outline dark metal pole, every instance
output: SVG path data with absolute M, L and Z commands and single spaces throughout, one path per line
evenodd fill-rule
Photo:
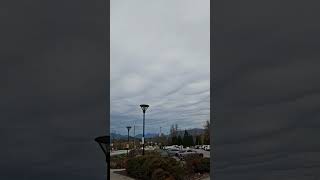
M 145 137 L 144 139 L 145 135 L 145 110 L 143 110 L 143 156 L 145 153 L 145 149 L 144 151 L 145 143 Z
M 110 180 L 110 136 L 101 136 L 96 138 L 95 137 L 95 141 L 98 143 L 102 150 L 105 155 L 106 159 L 107 171 L 107 180 Z
M 107 158 L 107 164 L 106 162 L 107 166 L 107 180 L 110 180 L 110 170 L 109 163 L 110 165 L 110 160 L 111 159 Z
M 128 152 L 130 144 L 129 146 L 129 127 L 128 129 L 128 144 L 127 151 L 127 155 L 128 157 Z
M 145 152 L 145 147 L 144 149 L 145 145 L 145 113 L 149 106 L 150 105 L 145 104 L 141 104 L 140 106 L 143 112 L 143 135 L 142 139 L 143 147 L 143 153 L 142 153 L 144 156 Z
M 134 144 L 134 149 L 136 149 L 135 138 L 135 124 L 134 126 L 134 130 L 133 128 L 134 132 L 134 136 L 133 134 L 134 142 L 133 141 Z

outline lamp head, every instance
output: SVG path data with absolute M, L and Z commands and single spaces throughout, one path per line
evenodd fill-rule
M 109 151 L 110 141 L 110 136 L 101 136 L 96 138 L 95 137 L 95 141 L 98 143 L 102 150 L 105 155 L 107 163 L 109 161 L 110 157 Z
M 145 113 L 149 106 L 150 105 L 145 104 L 141 104 L 140 106 L 143 112 L 144 113 Z

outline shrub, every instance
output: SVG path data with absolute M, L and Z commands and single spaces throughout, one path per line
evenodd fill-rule
M 144 172 L 142 168 L 141 168 L 143 164 L 146 160 L 145 156 L 136 156 L 138 157 L 130 158 L 127 162 L 127 168 L 126 168 L 128 175 L 134 177 L 134 178 L 143 179 L 144 177 Z
M 127 173 L 131 176 L 138 179 L 147 180 L 158 177 L 168 179 L 180 180 L 184 179 L 184 170 L 182 166 L 179 162 L 172 158 L 165 157 L 161 157 L 157 155 L 146 155 L 144 156 L 139 156 L 129 159 L 127 165 Z
M 209 173 L 210 171 L 210 158 L 203 158 L 199 161 L 201 162 L 196 167 L 195 171 L 198 173 Z
M 210 158 L 200 158 L 197 156 L 191 157 L 193 156 L 186 158 L 186 162 L 185 167 L 187 172 L 188 171 L 190 173 L 209 173 L 210 171 Z
M 111 156 L 110 163 L 110 168 L 113 169 L 121 169 L 126 168 L 127 161 L 127 157 L 124 155 L 118 155 L 114 156 Z
M 171 179 L 169 180 L 173 179 L 174 180 L 174 179 L 170 174 L 169 172 L 165 171 L 161 168 L 156 169 L 152 174 L 151 179 L 152 180 L 167 180 Z
M 129 158 L 134 157 L 138 155 L 142 154 L 142 150 L 134 149 L 130 151 L 129 154 Z
M 189 161 L 187 160 L 201 159 L 203 158 L 203 155 L 201 154 L 189 154 L 185 156 L 184 155 L 184 160 Z
M 134 149 L 130 151 L 129 154 L 129 158 L 130 158 L 134 157 L 138 155 L 142 155 L 142 150 L 140 149 Z M 145 155 L 159 155 L 160 157 L 160 153 L 156 151 L 145 151 Z

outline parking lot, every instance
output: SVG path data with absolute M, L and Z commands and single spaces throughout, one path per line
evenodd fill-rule
M 194 150 L 198 152 L 199 153 L 201 153 L 205 156 L 203 157 L 210 158 L 210 151 L 206 151 L 202 149 L 193 149 L 192 147 L 192 150 Z
M 189 148 L 191 149 L 198 152 L 198 153 L 202 153 L 204 156 L 205 157 L 209 158 L 210 156 L 210 151 L 206 151 L 202 149 Z M 126 154 L 127 152 L 127 150 L 117 150 L 119 151 L 114 151 L 110 153 L 111 156 L 115 155 Z
M 110 156 L 118 155 L 122 154 L 126 154 L 127 152 L 127 150 L 116 150 L 118 151 L 114 151 L 110 152 Z M 130 150 L 129 151 L 130 153 Z

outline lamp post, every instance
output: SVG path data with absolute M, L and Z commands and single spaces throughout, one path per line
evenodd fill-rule
M 135 127 L 136 127 L 134 122 L 133 133 L 134 133 L 133 138 L 134 136 L 134 143 L 133 141 L 134 145 L 134 149 L 136 149 L 135 139 Z
M 107 169 L 107 180 L 110 180 L 110 169 L 109 165 L 110 161 L 110 153 L 109 148 L 110 150 L 109 146 L 110 142 L 110 136 L 101 136 L 96 138 L 95 137 L 95 141 L 98 143 L 102 150 L 105 155 L 106 159 Z
M 141 104 L 140 106 L 143 112 L 143 135 L 142 139 L 143 149 L 143 153 L 142 153 L 144 156 L 145 139 L 144 140 L 145 131 L 145 113 L 149 106 L 150 105 L 145 104 Z
M 128 138 L 127 151 L 127 157 L 128 155 L 128 151 L 130 146 L 129 143 L 130 145 L 129 136 L 129 132 L 131 128 L 131 126 L 128 126 L 126 127 L 128 131 Z

